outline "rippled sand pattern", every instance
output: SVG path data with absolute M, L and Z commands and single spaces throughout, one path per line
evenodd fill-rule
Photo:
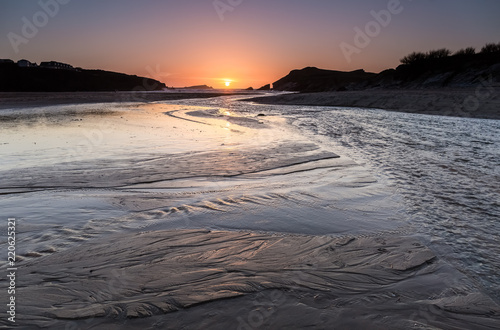
M 430 124 L 410 118 L 385 117 L 361 110 L 260 106 L 235 101 L 235 97 L 142 104 L 87 104 L 10 109 L 0 116 L 0 206 L 7 217 L 17 217 L 17 260 L 19 268 L 19 323 L 56 328 L 183 328 L 252 328 L 359 327 L 390 329 L 432 327 L 493 329 L 499 320 L 499 309 L 469 273 L 459 267 L 459 272 L 445 261 L 457 257 L 465 246 L 473 246 L 472 256 L 483 256 L 483 250 L 476 247 L 480 237 L 470 236 L 468 230 L 440 231 L 452 204 L 445 199 L 457 200 L 453 184 L 436 189 L 446 177 L 426 172 L 452 164 L 439 158 L 448 133 L 441 124 L 431 130 L 436 137 L 432 139 L 418 129 Z M 478 215 L 491 208 L 495 194 L 491 177 L 478 175 L 487 194 L 474 212 L 469 202 L 455 209 Z M 488 171 L 489 158 L 468 169 L 453 165 L 462 183 L 481 171 Z M 465 242 L 458 239 L 448 257 L 440 242 L 453 237 L 475 237 Z M 457 216 L 456 224 L 480 228 L 474 217 Z M 494 231 L 483 237 L 483 247 L 493 244 Z M 485 273 L 496 269 L 492 256 Z M 456 158 L 469 159 L 454 148 Z M 481 149 L 486 157 L 497 157 L 489 151 Z M 4 235 L 0 247 L 5 247 Z

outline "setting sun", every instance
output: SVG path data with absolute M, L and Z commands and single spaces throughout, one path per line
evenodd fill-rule
M 226 81 L 225 84 L 226 87 L 229 87 L 231 83 L 230 81 Z

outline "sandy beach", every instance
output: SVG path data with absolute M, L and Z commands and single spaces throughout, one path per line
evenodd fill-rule
M 0 205 L 7 216 L 17 218 L 17 323 L 24 328 L 77 329 L 133 329 L 137 328 L 186 329 L 338 328 L 403 329 L 495 329 L 500 321 L 500 308 L 479 286 L 432 250 L 405 217 L 404 208 L 394 190 L 340 151 L 304 135 L 278 115 L 233 111 L 237 98 L 207 99 L 206 106 L 190 105 L 189 101 L 149 103 L 46 105 L 34 108 L 23 106 L 5 108 L 0 118 L 0 155 L 2 159 L 0 190 L 3 196 Z M 9 328 L 11 324 L 2 318 L 0 327 Z M 8 283 L 6 278 L 0 280 L 3 289 Z
M 352 107 L 381 109 L 389 111 L 398 111 L 411 113 L 491 119 L 500 119 L 500 91 L 498 87 L 488 85 L 473 89 L 443 89 L 431 90 L 427 89 L 417 90 L 376 90 L 309 93 L 288 94 L 271 97 L 258 97 L 250 100 L 264 104 L 299 105 Z
M 298 236 L 198 230 L 159 231 L 113 236 L 83 244 L 79 247 L 31 262 L 22 268 L 23 279 L 18 298 L 21 303 L 18 311 L 26 322 L 53 329 L 65 328 L 86 329 L 100 328 L 115 329 L 150 328 L 177 329 L 183 328 L 230 329 L 287 328 L 299 329 L 307 327 L 321 328 L 420 329 L 494 329 L 500 320 L 500 309 L 488 298 L 473 288 L 465 277 L 441 261 L 415 238 L 396 235 L 334 238 L 323 236 Z
M 36 107 L 63 104 L 106 103 L 144 102 L 162 101 L 183 99 L 196 98 L 210 98 L 219 96 L 245 94 L 252 94 L 252 92 L 242 92 L 236 93 L 229 91 L 223 91 L 219 90 L 213 91 L 209 90 L 205 91 L 174 90 L 168 91 L 142 92 L 141 91 L 133 92 L 61 92 L 57 93 L 41 92 L 0 92 L 0 109 L 6 109 L 18 107 Z

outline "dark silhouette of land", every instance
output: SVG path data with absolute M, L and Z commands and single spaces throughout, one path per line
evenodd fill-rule
M 360 70 L 349 72 L 326 70 L 310 67 L 299 70 L 294 70 L 274 83 L 273 90 L 299 92 L 299 94 L 292 94 L 255 98 L 251 101 L 269 104 L 362 107 L 416 113 L 470 117 L 477 118 L 500 119 L 500 44 L 487 44 L 478 54 L 473 47 L 465 48 L 452 55 L 448 49 L 440 49 L 423 53 L 415 52 L 401 59 L 402 64 L 395 69 L 389 69 L 376 74 Z
M 271 85 L 269 84 L 267 84 L 259 88 L 258 89 L 258 90 L 263 91 L 267 91 L 271 90 Z
M 280 91 L 318 92 L 321 91 L 332 91 L 345 90 L 346 86 L 350 84 L 354 84 L 366 81 L 375 77 L 377 75 L 373 73 L 368 73 L 363 70 L 359 70 L 351 72 L 346 72 L 320 69 L 313 67 L 308 67 L 301 70 L 293 70 L 286 76 L 273 83 L 273 89 Z
M 446 50 L 430 51 L 430 55 L 438 51 L 441 55 L 430 56 L 422 53 L 413 53 L 402 59 L 403 64 L 394 69 L 385 70 L 377 74 L 373 73 L 368 73 L 363 70 L 348 72 L 325 70 L 312 67 L 308 67 L 301 70 L 293 70 L 286 76 L 273 83 L 273 89 L 280 91 L 315 92 L 344 91 L 351 91 L 373 89 L 419 89 L 452 88 L 467 88 L 479 86 L 491 77 L 494 83 L 499 83 L 500 73 L 500 52 L 472 54 L 464 54 L 460 53 L 452 56 L 444 56 Z M 406 60 L 409 57 L 418 59 Z
M 45 66 L 19 66 L 27 63 L 32 64 L 24 60 L 18 62 L 18 64 L 4 60 L 0 65 L 0 91 L 7 92 L 66 92 L 89 91 L 147 91 L 162 90 L 166 88 L 165 84 L 159 81 L 149 78 L 139 76 L 100 70 L 89 70 L 74 68 L 68 65 L 67 68 L 50 65 L 58 62 L 44 62 Z
M 195 85 L 197 86 L 192 86 L 180 88 L 180 89 L 197 90 L 212 90 L 213 88 L 213 87 L 206 85 Z

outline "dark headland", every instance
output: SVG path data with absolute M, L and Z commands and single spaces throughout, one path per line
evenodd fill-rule
M 165 89 L 167 85 L 157 80 L 139 76 L 101 70 L 88 70 L 80 68 L 75 68 L 68 64 L 53 61 L 49 62 L 43 62 L 38 65 L 25 60 L 21 60 L 16 63 L 10 60 L 0 60 L 0 92 L 66 92 L 89 91 L 152 91 Z
M 449 50 L 443 49 L 422 53 L 413 53 L 401 59 L 402 64 L 395 69 L 389 69 L 376 74 L 359 70 L 348 72 L 325 70 L 312 67 L 292 71 L 286 76 L 273 83 L 274 91 L 289 91 L 298 93 L 255 98 L 251 101 L 269 104 L 335 106 L 374 108 L 414 113 L 444 115 L 480 118 L 500 119 L 500 44 L 488 44 L 478 53 L 471 47 L 452 54 Z
M 212 90 L 213 88 L 213 87 L 206 85 L 197 85 L 195 86 L 191 86 L 182 88 L 180 89 L 195 90 Z

